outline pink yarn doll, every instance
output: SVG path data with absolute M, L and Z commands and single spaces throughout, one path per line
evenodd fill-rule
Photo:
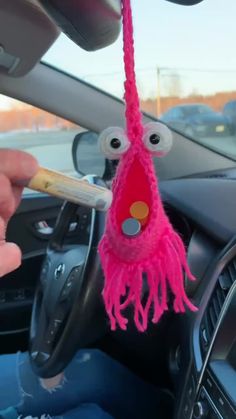
M 142 332 L 146 330 L 150 314 L 153 323 L 157 323 L 164 311 L 168 309 L 168 292 L 171 291 L 174 297 L 173 306 L 176 313 L 185 312 L 186 305 L 192 311 L 196 310 L 195 306 L 191 303 L 185 293 L 184 286 L 184 270 L 190 280 L 194 280 L 187 264 L 185 248 L 180 237 L 174 230 L 163 208 L 152 158 L 153 155 L 160 157 L 166 154 L 170 150 L 172 143 L 172 133 L 164 124 L 153 122 L 143 126 L 135 78 L 133 28 L 130 0 L 122 0 L 124 61 L 126 78 L 124 86 L 125 92 L 126 116 L 126 130 L 119 128 L 108 128 L 101 133 L 99 140 L 101 149 L 109 159 L 120 159 L 112 186 L 113 194 L 113 203 L 108 211 L 105 232 L 99 245 L 99 251 L 105 278 L 103 294 L 106 310 L 110 320 L 112 331 L 118 326 L 125 331 L 128 321 L 123 311 L 132 304 L 134 311 L 134 319 L 137 329 Z M 148 295 L 143 299 L 145 286 L 148 286 Z

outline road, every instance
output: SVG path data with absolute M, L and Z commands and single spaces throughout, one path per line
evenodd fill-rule
M 75 136 L 79 131 L 79 129 L 75 130 L 65 131 L 52 131 L 28 132 L 0 134 L 0 148 L 4 147 L 7 148 L 20 149 L 28 152 L 34 155 L 38 160 L 41 166 L 44 166 L 56 170 L 60 170 L 64 172 L 69 172 L 73 171 L 72 151 L 71 153 L 73 140 Z
M 74 167 L 72 157 L 72 145 L 74 138 L 78 133 L 84 131 L 81 129 L 75 129 L 77 130 L 61 131 L 22 132 L 13 132 L 5 134 L 0 134 L 0 148 L 20 149 L 28 152 L 35 156 L 38 160 L 40 165 L 48 168 L 66 173 L 74 173 Z M 104 172 L 104 164 L 105 160 L 103 155 L 99 151 L 96 140 L 94 136 L 89 139 L 85 137 L 85 141 L 81 141 L 79 151 L 77 154 L 77 159 L 79 159 L 79 167 L 84 174 L 90 173 L 102 176 Z
M 5 134 L 4 133 L 0 134 L 0 147 L 18 148 L 29 152 L 36 157 L 41 165 L 49 168 L 67 173 L 75 171 L 74 170 L 71 150 L 74 137 L 80 131 L 79 130 L 59 131 L 24 132 L 18 133 L 14 132 Z M 93 142 L 87 141 L 80 145 L 79 153 L 78 157 L 80 162 L 80 167 L 83 172 L 100 174 L 104 163 L 104 159 L 97 147 Z M 206 145 L 220 152 L 220 153 L 233 155 L 236 160 L 236 136 L 232 136 L 230 137 L 223 137 L 205 138 L 201 140 L 201 143 Z

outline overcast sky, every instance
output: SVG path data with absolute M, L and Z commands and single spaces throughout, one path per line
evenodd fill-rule
M 156 95 L 157 81 L 156 70 L 157 66 L 170 68 L 171 70 L 161 70 L 161 84 L 162 94 L 170 94 L 175 84 L 177 94 L 186 95 L 193 93 L 209 94 L 219 91 L 236 91 L 236 0 L 205 0 L 197 6 L 189 7 L 178 6 L 163 0 L 132 0 L 134 21 L 136 66 L 138 84 L 141 95 L 145 98 Z M 123 77 L 122 40 L 121 35 L 114 45 L 100 51 L 88 53 L 84 51 L 62 34 L 45 56 L 44 60 L 105 90 L 120 97 L 123 95 Z M 7 101 L 0 97 L 0 107 L 6 107 Z

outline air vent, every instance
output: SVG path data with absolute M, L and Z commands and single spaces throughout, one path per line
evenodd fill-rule
M 203 319 L 201 323 L 200 338 L 201 348 L 204 356 L 209 348 L 210 343 L 222 308 L 228 293 L 232 285 L 236 279 L 236 259 L 234 259 L 224 269 L 219 277 L 214 290 L 207 307 Z

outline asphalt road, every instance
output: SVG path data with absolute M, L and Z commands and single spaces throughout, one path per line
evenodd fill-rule
M 0 147 L 18 148 L 29 152 L 36 157 L 41 165 L 49 168 L 67 173 L 74 171 L 72 156 L 72 145 L 74 137 L 79 131 L 79 129 L 75 130 L 65 131 L 52 131 L 28 132 L 0 134 Z M 79 159 L 81 170 L 87 173 L 100 174 L 103 169 L 104 159 L 97 147 L 93 142 L 87 141 L 85 143 L 81 144 L 77 158 Z M 232 136 L 228 137 L 214 137 L 201 139 L 201 143 L 206 145 L 220 152 L 220 153 L 232 155 L 236 158 L 236 136 Z

